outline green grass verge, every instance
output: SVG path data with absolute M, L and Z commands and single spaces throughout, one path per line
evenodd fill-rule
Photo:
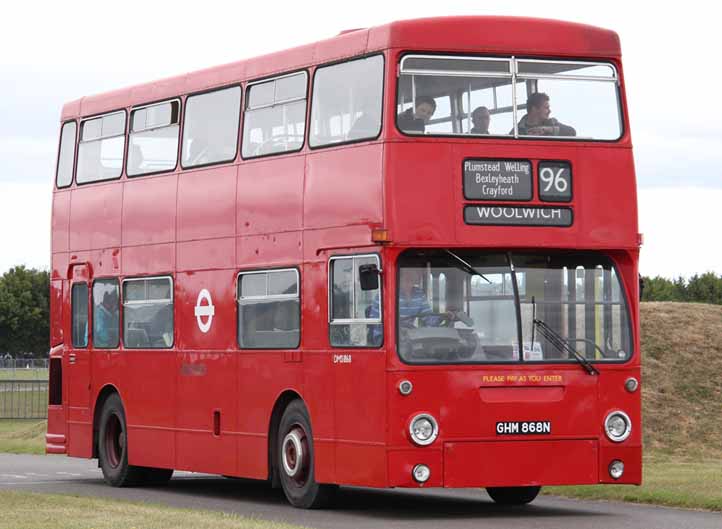
M 45 435 L 47 427 L 45 420 L 0 420 L 0 452 L 22 454 L 45 454 Z
M 49 374 L 47 368 L 15 369 L 2 368 L 0 371 L 0 380 L 48 380 Z
M 299 529 L 300 526 L 241 517 L 237 515 L 213 512 L 163 507 L 159 505 L 63 495 L 50 495 L 10 491 L 4 491 L 0 496 L 0 511 L 2 515 L 1 527 L 11 527 L 17 529 L 163 529 L 171 527 L 175 529 Z
M 645 503 L 677 507 L 722 511 L 722 459 L 687 461 L 657 457 L 645 458 L 643 470 L 643 485 L 638 487 L 626 485 L 604 485 L 561 487 L 548 487 L 543 489 L 544 493 L 584 499 L 597 499 Z

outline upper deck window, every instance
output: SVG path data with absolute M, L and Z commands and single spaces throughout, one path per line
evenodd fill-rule
M 498 136 L 531 138 L 535 137 L 592 140 L 617 140 L 621 135 L 622 126 L 616 71 L 611 64 L 574 61 L 552 61 L 525 59 L 407 55 L 401 59 L 397 106 L 397 126 L 405 134 L 423 134 L 477 136 Z
M 180 102 L 176 100 L 135 109 L 132 111 L 131 118 L 127 172 L 129 176 L 134 176 L 171 170 L 176 167 L 178 146 L 179 126 Z
M 299 151 L 303 144 L 305 125 L 307 90 L 307 72 L 301 72 L 250 85 L 248 92 L 244 120 L 242 155 L 247 158 L 282 152 Z
M 309 141 L 311 148 L 377 137 L 381 129 L 381 119 L 383 84 L 383 68 L 384 62 L 382 54 L 349 61 L 317 69 L 315 73 Z
M 77 127 L 75 122 L 71 121 L 63 124 L 61 133 L 56 180 L 56 184 L 58 188 L 66 187 L 71 184 L 75 154 L 75 140 Z
M 240 117 L 241 89 L 238 85 L 231 87 L 188 97 L 185 108 L 182 156 L 182 167 L 186 168 L 233 160 L 236 155 L 239 124 Z
M 81 125 L 80 140 L 78 154 L 78 165 L 76 179 L 78 183 L 84 183 L 111 179 L 119 177 L 122 171 L 123 154 L 125 145 L 125 128 L 126 114 L 123 110 L 83 121 Z

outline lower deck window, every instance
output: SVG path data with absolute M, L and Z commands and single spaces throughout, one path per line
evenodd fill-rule
M 374 255 L 359 256 L 332 258 L 330 265 L 330 341 L 332 346 L 341 347 L 381 347 L 383 340 L 383 326 L 381 316 L 381 298 L 380 283 L 376 290 L 362 290 L 360 280 L 359 268 L 363 265 L 375 264 L 380 270 L 380 264 L 378 256 Z
M 87 283 L 77 283 L 72 286 L 71 295 L 72 317 L 72 341 L 73 347 L 77 347 L 84 348 L 88 346 L 88 287 Z
M 240 348 L 257 349 L 297 348 L 300 343 L 300 322 L 299 275 L 296 269 L 260 271 L 241 273 L 238 278 L 238 342 Z
M 128 279 L 123 282 L 123 327 L 125 347 L 142 349 L 151 348 L 172 348 L 174 339 L 173 298 L 172 278 L 168 277 Z
M 113 279 L 99 279 L 94 281 L 93 286 L 93 344 L 95 348 L 116 348 L 119 344 L 119 289 L 117 280 Z

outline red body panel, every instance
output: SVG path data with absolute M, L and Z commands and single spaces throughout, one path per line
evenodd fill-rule
M 382 134 L 372 141 L 313 150 L 306 143 L 300 152 L 217 165 L 148 176 L 56 189 L 53 198 L 51 310 L 53 357 L 63 357 L 63 405 L 49 407 L 47 451 L 85 457 L 96 455 L 92 429 L 106 390 L 118 391 L 127 414 L 130 464 L 261 478 L 269 477 L 268 453 L 274 406 L 294 396 L 303 399 L 310 414 L 316 458 L 316 477 L 319 482 L 375 486 L 420 487 L 410 474 L 415 464 L 424 463 L 432 470 L 428 486 L 507 486 L 611 482 L 606 467 L 617 457 L 628 466 L 621 483 L 641 482 L 641 394 L 623 389 L 628 376 L 640 377 L 637 290 L 638 233 L 634 168 L 623 88 L 624 136 L 615 143 L 416 137 L 403 136 L 395 127 L 397 63 L 401 52 L 414 51 L 602 59 L 614 63 L 623 82 L 618 37 L 611 31 L 570 23 L 506 17 L 456 17 L 399 22 L 376 28 L 355 31 L 311 45 L 68 103 L 63 110 L 63 121 L 171 98 L 223 85 L 243 84 L 270 75 L 307 68 L 310 80 L 317 65 L 371 53 L 384 53 L 386 66 Z M 404 249 L 422 247 L 598 250 L 614 260 L 629 304 L 634 354 L 625 364 L 599 365 L 600 377 L 590 376 L 577 364 L 526 365 L 408 366 L 396 353 L 396 260 Z M 462 163 L 468 157 L 526 159 L 536 168 L 539 160 L 567 160 L 574 167 L 573 226 L 566 228 L 469 226 L 463 222 Z M 95 349 L 71 347 L 70 290 L 74 282 L 156 275 L 172 276 L 174 297 L 174 345 L 169 350 Z M 330 346 L 328 316 L 329 257 L 373 252 L 382 259 L 384 346 L 365 350 Z M 300 273 L 301 343 L 297 350 L 254 350 L 238 348 L 237 277 L 240 271 L 295 267 Z M 421 410 L 433 414 L 440 422 L 439 438 L 429 447 L 419 448 L 409 440 L 408 420 Z M 493 430 L 497 420 L 553 421 L 551 435 L 499 438 Z M 620 444 L 611 443 L 603 433 L 603 418 L 613 409 L 625 409 L 634 425 L 630 438 Z M 215 306 L 212 324 L 207 333 L 200 330 L 194 309 L 204 288 Z M 388 229 L 390 243 L 373 244 L 372 229 Z M 412 380 L 415 392 L 405 398 L 397 389 L 401 379 Z M 534 383 L 506 382 L 523 374 Z M 338 355 L 350 355 L 352 362 L 337 362 Z
M 448 443 L 444 445 L 444 485 L 448 487 L 472 487 L 478 485 L 481 476 L 485 486 L 499 487 L 522 486 L 557 485 L 572 483 L 590 484 L 596 483 L 598 478 L 597 457 L 597 445 L 595 440 L 569 440 L 565 441 L 537 441 Z

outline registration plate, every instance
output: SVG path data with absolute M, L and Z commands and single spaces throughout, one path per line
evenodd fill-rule
M 496 435 L 542 435 L 551 434 L 551 421 L 505 421 L 496 423 Z

